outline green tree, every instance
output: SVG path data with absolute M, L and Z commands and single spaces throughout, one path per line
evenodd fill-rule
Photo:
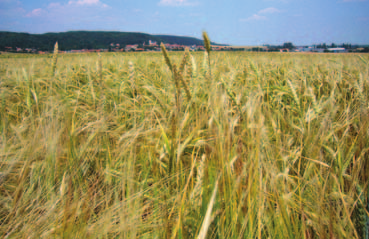
M 286 48 L 290 50 L 295 48 L 295 47 L 292 42 L 287 42 L 283 44 L 283 48 Z

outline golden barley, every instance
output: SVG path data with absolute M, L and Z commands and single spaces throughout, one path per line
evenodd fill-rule
M 56 71 L 57 60 L 58 52 L 58 42 L 56 42 L 54 48 L 53 58 L 52 63 L 52 76 L 54 76 Z
M 169 58 L 168 53 L 166 49 L 164 44 L 162 42 L 161 45 L 161 49 L 165 59 L 165 61 L 172 73 L 173 73 L 173 68 L 171 62 Z
M 203 32 L 203 36 L 205 48 L 208 53 L 209 54 L 210 54 L 211 48 L 211 43 L 208 36 L 206 32 Z

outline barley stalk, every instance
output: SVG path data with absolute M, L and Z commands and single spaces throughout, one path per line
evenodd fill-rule
M 207 52 L 204 52 L 204 56 L 202 68 L 204 75 L 207 76 L 209 67 L 209 56 Z
M 100 81 L 100 85 L 102 82 L 102 64 L 101 55 L 102 54 L 98 53 L 98 76 Z
M 131 86 L 132 96 L 135 97 L 136 97 L 137 93 L 135 82 L 134 76 L 135 72 L 133 63 L 130 60 L 129 62 L 129 79 Z
M 169 159 L 169 163 L 168 172 L 170 176 L 172 172 L 175 160 L 175 142 L 177 127 L 177 116 L 178 118 L 177 112 L 175 109 L 172 113 L 171 118 L 171 146 Z
M 212 195 L 210 200 L 208 206 L 203 222 L 200 232 L 198 236 L 198 239 L 205 239 L 209 227 L 211 223 L 211 215 L 214 203 L 218 188 L 219 176 L 217 180 L 218 181 L 216 181 Z
M 369 212 L 368 214 L 369 210 L 369 184 L 366 192 L 367 193 L 366 202 L 366 212 L 367 212 L 365 216 L 366 225 L 365 226 L 365 239 L 368 239 L 369 237 Z

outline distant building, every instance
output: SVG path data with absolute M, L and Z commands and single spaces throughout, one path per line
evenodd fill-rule
M 300 52 L 312 52 L 314 48 L 312 47 L 300 47 L 296 49 Z
M 345 48 L 340 48 L 336 47 L 338 48 L 328 48 L 327 50 L 331 52 L 338 53 L 342 53 L 347 52 Z
M 136 50 L 138 48 L 138 44 L 134 44 L 136 45 L 126 45 L 125 50 L 125 51 Z
M 149 46 L 158 46 L 157 42 L 149 40 Z
M 315 48 L 314 47 L 313 52 L 317 52 L 322 53 L 326 50 L 323 48 Z
M 324 52 L 325 49 L 323 48 L 317 48 L 310 46 L 306 47 L 298 47 L 294 50 L 297 52 L 320 52 L 320 53 Z

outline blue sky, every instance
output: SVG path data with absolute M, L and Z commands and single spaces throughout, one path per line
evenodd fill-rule
M 211 40 L 220 43 L 226 43 L 234 45 L 280 44 L 289 40 L 296 45 L 302 45 L 318 43 L 346 43 L 369 44 L 369 0 L 260 0 L 256 1 L 242 0 L 132 0 L 0 0 L 0 30 L 35 33 L 56 32 L 75 30 L 106 30 L 143 32 L 153 34 L 169 34 L 191 36 L 201 38 L 202 31 L 207 31 Z

